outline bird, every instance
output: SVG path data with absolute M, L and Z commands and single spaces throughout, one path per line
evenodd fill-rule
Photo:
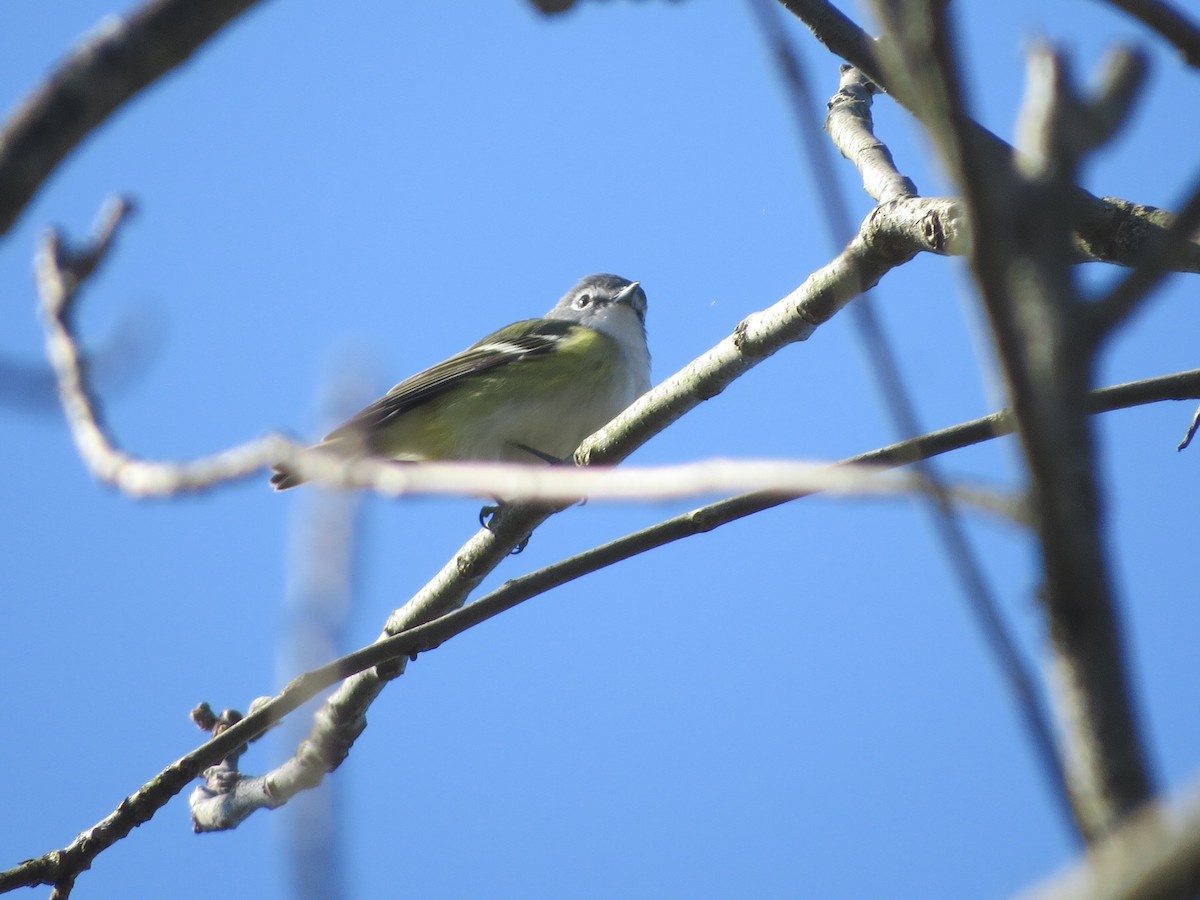
M 372 456 L 405 462 L 444 461 L 565 462 L 584 438 L 601 428 L 650 388 L 650 357 L 645 324 L 648 300 L 640 283 L 610 274 L 593 274 L 580 280 L 541 318 L 521 320 L 493 332 L 462 351 L 406 379 L 325 436 L 315 447 L 352 459 Z M 283 463 L 275 467 L 269 483 L 279 492 L 302 484 L 305 478 Z

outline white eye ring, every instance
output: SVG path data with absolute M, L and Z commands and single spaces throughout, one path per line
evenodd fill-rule
M 585 293 L 577 297 L 574 304 L 578 309 L 583 309 L 589 306 L 592 301 L 592 297 L 590 293 Z

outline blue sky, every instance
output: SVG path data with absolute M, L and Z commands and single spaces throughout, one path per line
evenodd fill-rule
M 113 118 L 66 161 L 0 247 L 0 357 L 39 367 L 41 346 L 29 267 L 36 236 L 50 222 L 82 235 L 108 193 L 128 191 L 141 206 L 85 297 L 80 327 L 94 344 L 126 328 L 141 351 L 105 384 L 105 411 L 124 448 L 154 458 L 191 458 L 275 429 L 318 436 L 317 396 L 332 377 L 354 383 L 364 399 L 509 321 L 542 313 L 580 275 L 611 270 L 645 286 L 656 382 L 719 341 L 746 315 L 779 299 L 829 258 L 828 242 L 781 87 L 745 3 L 594 3 L 549 21 L 516 0 L 485 5 L 281 2 L 264 4 Z M 915 503 L 815 499 L 789 505 L 562 587 L 423 656 L 372 707 L 368 729 L 332 781 L 341 813 L 347 896 L 1002 897 L 1057 869 L 1072 851 L 1013 708 Z M 96 484 L 80 465 L 57 410 L 0 409 L 4 562 L 0 570 L 0 701 L 7 726 L 0 757 L 10 785 L 0 823 L 0 866 L 62 846 L 200 738 L 186 714 L 198 700 L 241 709 L 294 674 L 278 664 L 290 535 L 309 500 L 270 492 L 264 477 L 177 502 L 135 502 Z M 1117 574 L 1152 761 L 1164 786 L 1178 793 L 1200 772 L 1200 719 L 1196 718 L 1195 454 L 1173 451 L 1193 410 L 1183 403 L 1112 414 L 1098 424 Z M 1010 137 L 1023 83 L 1022 47 L 1043 33 L 1071 48 L 1083 81 L 1112 42 L 1131 39 L 1152 52 L 1151 93 L 1124 133 L 1086 168 L 1085 185 L 1097 192 L 1171 208 L 1196 174 L 1200 85 L 1147 32 L 1091 1 L 958 5 L 976 117 Z M 784 350 L 634 454 L 636 463 L 681 462 L 715 456 L 838 458 L 893 439 L 847 316 L 837 317 L 807 342 Z M 887 276 L 875 295 L 926 427 L 941 427 L 992 410 L 998 396 L 968 279 L 958 261 L 925 258 Z M 285 811 L 257 815 L 232 834 L 194 836 L 180 797 L 81 876 L 77 897 L 210 896 L 215 878 L 234 896 L 288 897 Z M 368 501 L 344 649 L 363 644 L 475 529 L 475 501 Z M 11 108 L 111 5 L 85 0 L 63 5 L 10 0 L 0 12 L 0 97 Z M 1195 278 L 1175 277 L 1103 358 L 1101 381 L 1115 383 L 1195 367 Z M 970 521 L 970 535 L 1027 655 L 1042 660 L 1035 553 L 1026 533 L 994 521 Z M 499 582 L 696 504 L 592 505 L 557 516 L 487 582 Z M 905 113 L 879 99 L 876 130 L 924 194 L 949 191 Z M 1011 486 L 1020 476 L 1013 444 L 999 442 L 946 459 L 947 472 Z M 837 62 L 794 28 L 822 102 L 836 89 Z M 251 748 L 244 767 L 259 773 L 291 749 L 279 733 Z M 849 165 L 839 164 L 856 220 L 870 209 Z M 1079 276 L 1098 286 L 1116 274 L 1096 267 Z

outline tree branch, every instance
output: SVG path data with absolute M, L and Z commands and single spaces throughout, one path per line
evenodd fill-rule
M 872 98 L 879 88 L 860 70 L 850 65 L 842 65 L 839 89 L 829 102 L 825 127 L 830 138 L 841 154 L 854 165 L 862 177 L 864 190 L 880 204 L 913 198 L 917 195 L 917 189 L 913 182 L 899 171 L 886 145 L 875 136 L 871 111 Z
M 1161 240 L 1169 218 L 1161 210 L 1117 198 L 1097 198 L 1080 188 L 1072 187 L 1072 200 L 1080 207 L 1073 237 L 1075 260 L 1108 262 L 1124 266 L 1135 265 L 1151 247 Z M 920 70 L 887 71 L 880 60 L 881 52 L 890 50 L 893 43 L 875 40 L 826 0 L 780 0 L 830 51 L 861 70 L 875 83 L 920 120 L 926 117 L 919 91 L 915 91 L 904 71 L 919 76 Z M 1013 147 L 959 111 L 963 142 L 979 159 L 983 168 L 1006 168 L 1012 165 Z M 1200 272 L 1200 243 L 1194 239 L 1177 246 L 1167 258 L 1166 266 L 1174 271 Z
M 1200 428 L 1200 408 L 1198 408 L 1194 414 L 1182 440 L 1177 446 L 1177 450 L 1181 451 L 1187 448 L 1191 443 L 1195 435 Z

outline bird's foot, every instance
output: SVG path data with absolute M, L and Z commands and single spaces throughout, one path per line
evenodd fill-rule
M 479 522 L 482 527 L 490 531 L 492 530 L 492 524 L 502 508 L 502 504 L 486 505 L 482 507 L 479 513 Z M 532 536 L 527 534 L 519 543 L 510 550 L 509 555 L 518 555 L 526 548 Z

